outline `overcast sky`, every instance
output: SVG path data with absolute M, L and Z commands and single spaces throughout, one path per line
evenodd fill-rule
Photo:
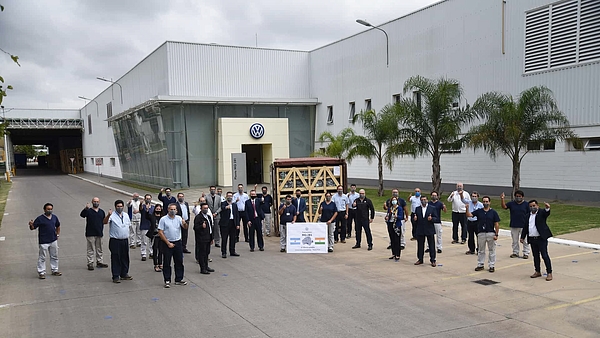
M 259 47 L 310 50 L 364 30 L 355 20 L 361 18 L 375 24 L 383 23 L 438 1 L 434 0 L 300 0 L 293 1 L 261 0 L 248 1 L 244 0 L 89 0 L 0 0 L 5 9 L 0 15 L 0 48 L 20 57 L 21 68 L 13 64 L 8 55 L 0 53 L 0 75 L 14 88 L 4 100 L 4 107 L 35 108 L 80 108 L 85 104 L 78 96 L 94 97 L 109 85 L 94 78 L 98 76 L 116 79 L 121 76 L 166 40 L 246 46 L 254 46 L 257 33 Z

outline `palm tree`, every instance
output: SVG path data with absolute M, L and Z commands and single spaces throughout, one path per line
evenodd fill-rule
M 335 135 L 328 131 L 321 133 L 319 137 L 318 142 L 328 144 L 325 148 L 313 152 L 312 156 L 321 156 L 334 157 L 340 159 L 345 158 L 347 153 L 347 142 L 349 138 L 355 135 L 354 130 L 350 128 L 344 128 L 339 134 Z
M 577 144 L 581 142 L 570 127 L 568 119 L 558 108 L 551 90 L 543 86 L 528 88 L 521 93 L 516 101 L 511 95 L 494 92 L 482 94 L 473 105 L 473 109 L 484 120 L 483 124 L 472 127 L 467 136 L 470 144 L 474 149 L 482 148 L 495 161 L 500 153 L 508 156 L 512 162 L 512 181 L 513 193 L 520 188 L 520 167 L 524 156 L 530 152 L 527 145 L 547 142 L 568 140 Z
M 443 78 L 433 80 L 419 76 L 410 77 L 405 83 L 403 90 L 404 95 L 408 94 L 417 93 L 421 98 L 405 97 L 391 108 L 399 120 L 401 125 L 399 132 L 401 142 L 392 147 L 393 152 L 413 155 L 413 157 L 428 154 L 432 156 L 432 189 L 440 192 L 441 182 L 441 172 L 440 157 L 444 150 L 460 149 L 462 145 L 461 131 L 463 127 L 473 119 L 474 115 L 469 108 L 459 108 L 457 104 L 463 95 L 462 88 L 457 80 Z
M 393 164 L 393 160 L 400 155 L 398 148 L 390 147 L 397 142 L 398 136 L 398 122 L 397 118 L 390 109 L 390 106 L 386 106 L 378 113 L 372 110 L 366 111 L 362 111 L 353 117 L 352 124 L 361 122 L 365 136 L 355 134 L 349 137 L 346 144 L 348 151 L 346 159 L 350 162 L 357 157 L 365 157 L 370 165 L 375 158 L 378 164 L 378 195 L 383 197 L 383 165 L 385 164 L 389 170 L 392 170 Z

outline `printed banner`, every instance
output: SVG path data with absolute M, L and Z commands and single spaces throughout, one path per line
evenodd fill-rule
M 287 253 L 327 253 L 327 241 L 328 243 L 327 227 L 327 223 L 297 223 L 293 224 L 287 223 Z

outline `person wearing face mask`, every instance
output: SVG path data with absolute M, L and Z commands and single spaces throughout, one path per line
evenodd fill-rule
M 119 284 L 121 280 L 130 280 L 134 279 L 129 274 L 129 251 L 128 246 L 130 223 L 130 219 L 128 215 L 124 210 L 125 203 L 121 200 L 116 200 L 114 204 L 116 212 L 109 209 L 103 221 L 104 224 L 109 224 L 109 234 L 110 238 L 109 243 L 109 249 L 111 252 L 111 263 L 112 281 Z
M 163 213 L 163 209 L 161 204 L 157 204 L 153 207 L 151 212 L 145 214 L 146 219 L 150 222 L 150 227 L 146 235 L 150 239 L 152 248 L 154 269 L 157 273 L 162 271 L 162 262 L 163 256 L 160 250 L 160 238 L 158 232 L 158 227 L 160 220 L 164 215 Z
M 210 247 L 213 242 L 214 227 L 215 223 L 207 203 L 203 203 L 200 205 L 201 211 L 194 219 L 194 228 L 196 243 L 198 254 L 198 263 L 200 267 L 200 273 L 208 275 L 215 270 L 208 266 L 208 257 L 210 253 Z
M 510 226 L 512 241 L 512 249 L 513 251 L 509 258 L 519 258 L 520 244 L 520 239 L 522 231 L 527 225 L 529 214 L 529 205 L 524 200 L 524 192 L 518 189 L 514 194 L 514 200 L 507 203 L 505 203 L 505 193 L 500 194 L 502 209 L 508 209 L 510 212 Z M 522 243 L 523 259 L 528 259 L 530 249 L 527 241 Z
M 242 225 L 245 242 L 249 242 L 248 229 L 246 225 L 248 221 L 245 210 L 246 205 L 246 201 L 250 199 L 248 195 L 244 191 L 244 184 L 238 184 L 238 190 L 233 196 L 233 200 L 237 205 L 238 210 L 242 221 Z M 239 231 L 238 231 L 236 239 L 239 243 Z
M 260 251 L 264 251 L 264 243 L 262 235 L 262 222 L 264 218 L 262 207 L 262 200 L 257 198 L 256 190 L 250 190 L 250 199 L 246 203 L 245 207 L 247 223 L 246 225 L 249 231 L 249 242 L 250 252 L 254 252 L 255 246 L 255 234 L 256 236 L 256 241 L 258 245 Z
M 443 229 L 442 231 L 441 215 L 442 211 L 446 213 L 447 209 L 446 207 L 439 199 L 439 195 L 437 191 L 431 191 L 431 201 L 429 201 L 429 205 L 435 208 L 439 218 L 438 222 L 434 223 L 436 234 L 436 248 L 438 254 L 442 253 L 442 235 Z M 424 252 L 429 252 L 429 248 L 427 245 L 427 250 Z
M 399 197 L 392 197 L 390 202 L 390 206 L 387 211 L 385 218 L 388 230 L 388 234 L 390 239 L 392 254 L 393 255 L 389 258 L 398 261 L 400 258 L 401 251 L 400 242 L 400 238 L 403 232 L 402 227 L 404 222 L 406 222 L 408 217 L 408 213 L 405 213 L 407 206 L 404 200 L 400 201 Z
M 383 210 L 387 211 L 391 205 L 391 201 L 394 197 L 398 199 L 398 201 L 402 200 L 406 204 L 404 200 L 399 197 L 399 193 L 398 189 L 393 189 L 392 192 L 392 198 L 388 199 L 383 205 Z M 403 223 L 402 226 L 402 232 L 400 237 L 401 249 L 402 251 L 404 249 L 406 245 L 405 236 L 405 223 Z M 388 250 L 392 250 L 391 241 L 386 249 Z M 405 207 L 406 216 L 408 214 Z
M 420 188 L 415 188 L 414 191 L 414 197 L 412 193 L 409 195 L 408 200 L 411 204 L 411 217 L 410 215 L 412 229 L 411 234 L 412 235 L 411 240 L 416 240 L 416 225 L 412 224 L 412 220 L 414 217 L 416 208 L 420 206 L 421 191 Z
M 356 244 L 351 249 L 357 249 L 361 247 L 361 241 L 362 231 L 363 229 L 367 238 L 368 250 L 372 250 L 373 246 L 372 236 L 370 228 L 370 224 L 374 221 L 375 213 L 374 207 L 371 200 L 366 197 L 364 188 L 359 191 L 359 198 L 355 200 L 353 204 L 356 208 Z
M 300 189 L 295 190 L 295 198 L 292 199 L 292 203 L 296 208 L 296 222 L 306 222 L 305 218 L 306 206 L 306 202 L 304 198 L 302 198 Z
M 94 256 L 98 268 L 105 268 L 109 266 L 103 262 L 102 238 L 104 226 L 103 221 L 105 217 L 105 212 L 100 207 L 100 201 L 98 197 L 93 197 L 91 203 L 86 204 L 85 208 L 81 212 L 79 216 L 86 219 L 86 225 L 85 234 L 87 245 L 87 266 L 88 270 L 94 270 Z
M 334 243 L 338 243 L 338 237 L 341 241 L 341 243 L 346 243 L 346 239 L 347 227 L 346 223 L 348 218 L 349 210 L 350 206 L 348 196 L 343 193 L 343 186 L 339 185 L 337 188 L 337 194 L 332 195 L 332 200 L 335 204 L 337 209 L 336 226 L 334 236 Z
M 240 214 L 237 208 L 237 204 L 233 202 L 233 192 L 227 192 L 225 201 L 221 205 L 220 234 L 221 232 L 221 250 L 222 258 L 227 258 L 228 239 L 229 241 L 229 250 L 230 256 L 240 256 L 236 251 L 235 247 L 236 243 L 236 237 L 239 232 Z
M 148 219 L 147 215 L 152 213 L 154 208 L 152 204 L 152 197 L 150 194 L 146 194 L 140 208 L 141 210 L 140 231 L 142 235 L 140 251 L 141 255 L 141 260 L 145 262 L 148 254 L 152 259 L 153 253 L 152 244 L 149 239 L 152 236 L 147 236 L 151 223 Z
M 448 202 L 452 202 L 452 220 L 453 226 L 452 231 L 452 237 L 453 239 L 452 244 L 465 244 L 467 237 L 467 219 L 466 212 L 467 204 L 469 204 L 464 201 L 470 201 L 470 196 L 468 192 L 463 190 L 463 183 L 459 181 L 456 185 L 456 190 L 451 193 L 448 198 Z M 460 241 L 459 243 L 458 227 L 459 223 L 461 227 L 461 234 Z
M 158 228 L 158 232 L 161 239 L 161 247 L 160 249 L 163 253 L 163 266 L 164 288 L 170 288 L 171 282 L 171 258 L 174 262 L 175 278 L 175 285 L 188 285 L 187 281 L 183 280 L 184 273 L 183 256 L 182 229 L 188 229 L 188 224 L 177 213 L 177 204 L 170 204 L 168 207 L 168 214 L 160 219 Z
M 188 202 L 185 201 L 184 193 L 177 193 L 177 204 L 176 202 L 177 209 L 177 215 L 181 217 L 185 222 L 189 224 L 190 218 L 190 208 Z M 188 233 L 188 228 L 181 228 L 182 243 L 183 253 L 188 254 L 192 252 L 187 249 Z
M 520 241 L 524 244 L 526 239 L 531 246 L 531 250 L 533 255 L 535 273 L 529 277 L 536 278 L 543 276 L 541 275 L 540 254 L 544 262 L 547 274 L 546 281 L 550 281 L 553 279 L 552 272 L 553 272 L 550 258 L 548 252 L 548 239 L 554 236 L 547 224 L 547 219 L 550 214 L 550 205 L 544 201 L 545 209 L 540 210 L 536 200 L 532 200 L 528 203 L 530 210 L 528 217 L 528 225 L 523 228 Z
M 140 225 L 141 221 L 141 207 L 142 203 L 139 198 L 139 194 L 133 192 L 132 199 L 127 202 L 128 214 L 131 221 L 130 233 L 129 238 L 129 244 L 131 249 L 135 249 L 137 245 L 137 247 L 141 247 L 141 242 L 143 237 L 141 233 Z
M 478 234 L 477 217 L 473 216 L 467 218 L 468 244 L 469 250 L 464 253 L 470 255 L 476 254 L 477 234 Z M 473 191 L 471 195 L 471 201 L 464 201 L 468 208 L 469 212 L 473 213 L 476 210 L 483 208 L 483 204 L 479 201 L 479 192 Z
M 347 194 L 349 202 L 350 207 L 348 211 L 347 229 L 347 233 L 346 238 L 351 238 L 352 232 L 352 223 L 354 222 L 356 229 L 356 208 L 352 206 L 355 200 L 360 197 L 356 189 L 357 188 L 356 184 L 351 184 L 350 188 L 350 192 Z
M 200 207 L 204 204 L 207 204 L 207 200 L 203 192 L 201 197 L 200 197 L 192 210 L 192 213 L 196 216 L 200 215 L 202 212 L 202 208 Z M 195 260 L 197 264 L 199 264 L 200 250 L 199 242 L 198 244 L 196 241 L 195 246 Z
M 47 251 L 50 257 L 51 274 L 54 276 L 60 276 L 63 274 L 59 271 L 58 246 L 58 239 L 60 235 L 60 222 L 57 216 L 53 214 L 53 205 L 50 203 L 46 203 L 43 208 L 44 214 L 40 215 L 34 220 L 29 220 L 29 226 L 30 230 L 38 229 L 39 254 L 37 268 L 39 279 L 45 279 L 46 273 L 46 263 Z
M 478 250 L 478 264 L 474 271 L 479 271 L 484 270 L 484 264 L 486 256 L 486 244 L 489 251 L 488 260 L 489 273 L 495 272 L 496 250 L 496 242 L 498 238 L 500 217 L 497 212 L 490 207 L 491 201 L 489 196 L 484 196 L 482 199 L 483 208 L 476 210 L 472 213 L 467 209 L 466 214 L 467 217 L 477 217 L 477 228 Z
M 272 219 L 272 214 L 273 200 L 272 196 L 268 192 L 268 188 L 265 186 L 261 187 L 262 193 L 256 196 L 261 199 L 262 204 L 261 204 L 263 211 L 265 217 L 263 221 L 263 234 L 270 238 L 270 234 L 273 220 Z
M 214 224 L 219 224 L 220 220 L 220 216 L 222 199 L 221 196 L 216 193 L 216 186 L 210 186 L 209 189 L 210 192 L 208 196 L 206 196 L 206 203 L 208 204 L 210 212 L 214 220 Z M 213 230 L 214 243 L 215 247 L 220 248 L 220 226 L 215 226 Z
M 297 215 L 296 211 L 296 207 L 292 203 L 292 195 L 286 195 L 284 203 L 281 204 L 278 209 L 278 213 L 280 216 L 280 245 L 281 247 L 280 252 L 285 252 L 287 244 L 286 240 L 287 236 L 287 225 L 295 223 Z
M 318 212 L 320 216 L 320 222 L 326 223 L 328 228 L 328 252 L 333 252 L 334 242 L 335 222 L 337 215 L 337 208 L 335 204 L 332 200 L 332 195 L 329 191 L 325 195 L 325 201 L 321 202 L 319 207 Z
M 433 224 L 440 222 L 436 209 L 432 206 L 428 205 L 428 200 L 426 196 L 420 196 L 420 205 L 416 208 L 412 219 L 413 223 L 416 227 L 415 235 L 417 236 L 417 254 L 418 260 L 413 265 L 419 265 L 423 264 L 424 256 L 425 241 L 427 241 L 430 248 L 435 247 L 435 225 Z M 430 263 L 432 267 L 437 267 L 436 258 L 436 250 L 430 250 L 429 254 L 430 258 Z

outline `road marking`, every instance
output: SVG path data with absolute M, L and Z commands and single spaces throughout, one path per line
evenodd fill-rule
M 3 235 L 1 238 L 0 236 L 0 241 L 5 241 L 5 237 Z
M 9 215 L 9 213 L 4 213 L 4 217 L 5 216 Z
M 487 271 L 483 270 L 485 271 L 480 271 L 472 273 L 466 275 L 454 276 L 442 278 L 442 280 L 449 280 L 461 278 L 466 277 L 471 277 L 483 274 L 487 272 Z M 519 266 L 532 264 L 531 261 L 527 260 L 527 261 L 510 265 L 501 267 L 496 267 L 495 270 L 497 271 Z M 554 257 L 551 257 L 552 260 L 571 257 L 576 256 L 584 255 L 594 253 L 594 251 L 588 251 L 590 252 L 586 252 L 566 255 Z
M 600 300 L 600 296 L 595 297 L 577 301 L 563 304 L 554 306 L 547 307 L 546 310 L 554 310 L 563 308 L 573 306 L 579 305 L 598 300 Z

